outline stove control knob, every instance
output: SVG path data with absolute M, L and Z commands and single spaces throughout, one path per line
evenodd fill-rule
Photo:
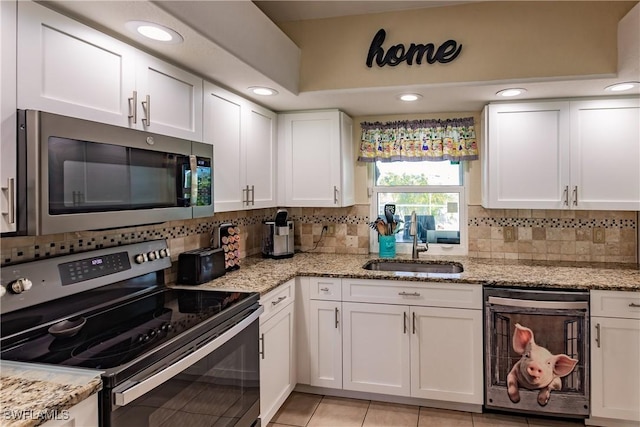
M 0 286 L 0 298 L 6 294 L 6 292 L 7 292 L 5 287 L 4 286 Z
M 163 249 L 162 248 L 159 252 L 160 258 L 164 258 L 169 256 L 169 249 L 167 248 Z
M 145 254 L 139 254 L 134 257 L 134 260 L 137 264 L 141 264 L 145 262 L 146 261 L 146 257 Z
M 152 251 L 148 253 L 147 256 L 150 261 L 153 261 L 157 259 L 158 258 L 158 254 L 154 251 Z
M 16 294 L 20 294 L 23 292 L 30 290 L 32 287 L 32 283 L 29 279 L 23 278 L 19 278 L 13 282 L 9 285 L 12 292 Z

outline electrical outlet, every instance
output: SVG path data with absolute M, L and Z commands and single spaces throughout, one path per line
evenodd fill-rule
M 594 227 L 593 230 L 593 243 L 605 243 L 605 229 L 602 227 Z
M 504 242 L 515 242 L 516 240 L 516 228 L 513 226 L 507 226 L 503 227 L 503 236 Z
M 327 234 L 330 235 L 330 236 L 335 234 L 335 226 L 333 225 L 328 225 L 328 229 Z

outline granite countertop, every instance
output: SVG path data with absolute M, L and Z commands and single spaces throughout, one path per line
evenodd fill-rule
M 583 263 L 501 260 L 461 257 L 421 256 L 420 261 L 437 262 L 454 262 L 462 264 L 464 271 L 458 274 L 404 273 L 365 270 L 361 267 L 372 259 L 379 259 L 377 254 L 361 255 L 296 253 L 293 258 L 276 260 L 251 257 L 242 260 L 241 268 L 212 281 L 198 286 L 198 288 L 255 291 L 264 294 L 283 283 L 297 276 L 309 276 L 439 282 L 450 282 L 500 286 L 533 287 L 562 289 L 640 291 L 640 270 L 637 264 L 625 264 Z M 398 255 L 393 261 L 411 261 L 410 255 Z
M 0 427 L 17 427 L 36 426 L 53 419 L 65 419 L 65 411 L 102 389 L 101 372 L 92 370 L 5 361 L 0 361 Z

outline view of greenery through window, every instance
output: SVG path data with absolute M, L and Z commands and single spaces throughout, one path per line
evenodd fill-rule
M 459 244 L 460 240 L 460 194 L 459 190 L 462 184 L 460 164 L 454 164 L 448 162 L 408 162 L 376 163 L 375 185 L 374 190 L 377 196 L 377 214 L 384 218 L 384 204 L 392 204 L 396 206 L 396 219 L 405 222 L 404 230 L 396 235 L 396 241 L 401 242 L 409 242 L 413 240 L 409 234 L 410 216 L 413 210 L 417 213 L 418 231 L 418 239 L 423 242 L 436 243 Z

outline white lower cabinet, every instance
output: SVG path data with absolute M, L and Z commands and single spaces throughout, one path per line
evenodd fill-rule
M 310 385 L 348 390 L 476 405 L 483 404 L 483 340 L 482 289 L 480 285 L 373 280 L 310 278 L 309 283 L 310 292 L 309 311 L 309 335 Z M 341 292 L 335 291 L 335 280 L 341 281 Z
M 607 426 L 640 425 L 640 292 L 591 291 L 591 419 L 587 420 L 587 424 Z
M 311 300 L 309 306 L 310 319 L 309 324 L 310 330 L 309 334 L 310 348 L 310 385 L 319 387 L 342 388 L 342 345 L 341 302 L 332 301 Z
M 410 310 L 408 306 L 375 304 L 352 303 L 342 302 L 344 323 L 343 344 L 343 389 L 404 396 L 410 396 L 410 343 L 408 319 Z
M 430 307 L 411 307 L 411 396 L 428 399 L 477 404 L 483 402 L 483 359 L 482 310 L 459 309 Z
M 261 354 L 260 365 L 260 416 L 262 425 L 266 426 L 296 385 L 295 369 L 294 334 L 294 286 L 292 281 L 277 288 L 261 298 L 261 304 L 266 308 L 260 319 L 260 349 Z
M 95 393 L 72 407 L 66 411 L 58 411 L 54 414 L 56 419 L 52 419 L 42 424 L 42 427 L 64 427 L 97 426 L 99 425 L 98 407 L 98 393 Z

